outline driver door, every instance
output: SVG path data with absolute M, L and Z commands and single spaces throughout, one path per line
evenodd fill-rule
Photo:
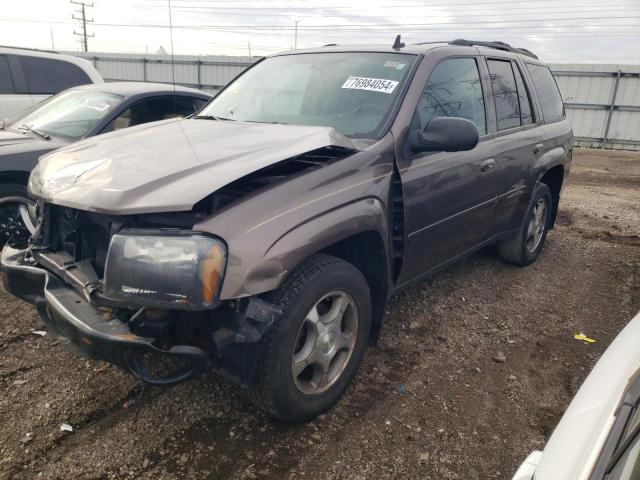
M 413 154 L 404 148 L 405 157 L 400 165 L 405 210 L 405 232 L 406 236 L 404 262 L 399 280 L 401 284 L 445 265 L 482 243 L 493 228 L 497 187 L 493 173 L 496 153 L 493 142 L 487 131 L 487 115 L 485 106 L 488 102 L 483 92 L 480 57 L 457 57 L 443 59 L 432 70 L 421 94 L 410 125 L 410 130 L 423 130 L 431 119 L 438 116 L 462 117 L 474 122 L 479 129 L 480 141 L 473 150 L 461 152 L 432 152 Z

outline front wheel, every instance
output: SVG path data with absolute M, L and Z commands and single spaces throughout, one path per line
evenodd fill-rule
M 503 259 L 509 262 L 520 265 L 528 265 L 534 262 L 538 257 L 542 251 L 551 221 L 551 214 L 553 207 L 553 199 L 549 187 L 543 183 L 538 183 L 534 189 L 531 202 L 528 209 L 521 228 L 515 236 L 498 244 L 498 252 Z
M 0 247 L 10 240 L 23 240 L 32 235 L 35 228 L 35 202 L 28 197 L 26 186 L 19 184 L 0 184 Z
M 317 255 L 312 257 L 292 273 L 275 294 L 274 303 L 283 309 L 283 314 L 266 335 L 261 346 L 257 385 L 253 397 L 259 407 L 281 420 L 289 422 L 303 422 L 314 418 L 332 406 L 346 390 L 356 373 L 366 348 L 371 327 L 371 300 L 368 284 L 359 270 L 345 261 L 325 255 Z

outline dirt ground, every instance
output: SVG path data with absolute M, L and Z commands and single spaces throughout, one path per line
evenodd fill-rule
M 640 154 L 579 150 L 575 154 L 571 177 L 563 195 L 557 228 L 551 232 L 540 260 L 527 269 L 503 264 L 489 248 L 392 300 L 378 347 L 370 348 L 354 385 L 334 409 L 307 425 L 291 426 L 275 422 L 252 406 L 241 391 L 212 374 L 186 384 L 162 390 L 148 389 L 141 404 L 128 411 L 121 404 L 135 386 L 133 379 L 110 365 L 81 358 L 65 350 L 50 334 L 42 337 L 31 332 L 42 329 L 33 309 L 0 291 L 0 478 L 37 478 L 269 478 L 377 479 L 382 478 L 455 479 L 509 479 L 530 450 L 542 448 L 573 395 L 602 352 L 640 306 Z M 579 331 L 598 341 L 587 345 L 572 338 Z M 72 433 L 59 430 L 63 421 L 74 427 Z

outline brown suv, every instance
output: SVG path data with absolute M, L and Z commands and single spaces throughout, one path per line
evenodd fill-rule
M 458 41 L 405 46 L 397 39 L 393 47 L 331 47 L 273 55 L 257 63 L 225 88 L 193 118 L 152 123 L 82 141 L 42 157 L 30 178 L 29 191 L 38 202 L 40 220 L 30 243 L 12 242 L 1 252 L 5 283 L 11 293 L 35 304 L 50 329 L 67 338 L 84 353 L 119 365 L 146 383 L 160 385 L 181 382 L 213 368 L 248 389 L 258 405 L 282 420 L 304 422 L 330 407 L 342 395 L 356 373 L 367 344 L 376 340 L 390 295 L 485 246 L 496 244 L 503 259 L 523 266 L 536 260 L 555 219 L 561 188 L 569 170 L 573 135 L 565 117 L 561 98 L 550 70 L 528 51 L 500 43 Z

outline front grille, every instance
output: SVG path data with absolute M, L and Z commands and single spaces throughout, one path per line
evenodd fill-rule
M 62 251 L 68 253 L 77 261 L 90 260 L 100 279 L 103 276 L 107 253 L 111 235 L 111 217 L 49 204 L 45 204 L 42 210 L 42 224 L 39 240 L 42 245 L 52 251 Z

